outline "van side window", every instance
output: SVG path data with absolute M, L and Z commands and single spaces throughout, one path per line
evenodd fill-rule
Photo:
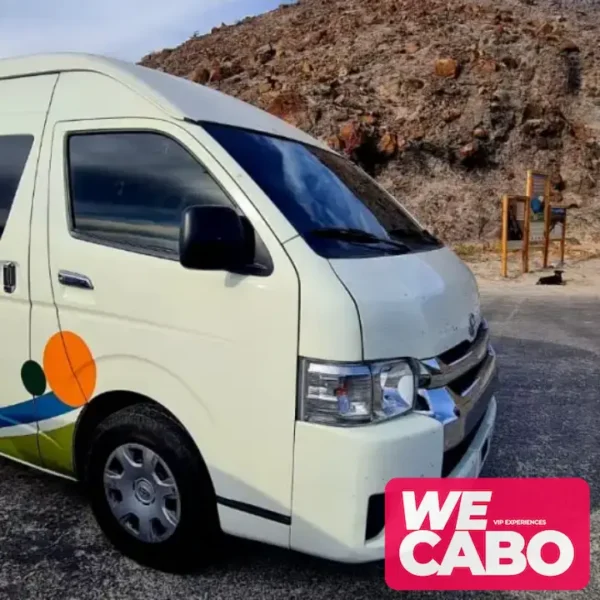
M 182 214 L 187 206 L 206 204 L 232 205 L 230 200 L 203 166 L 181 145 L 165 135 L 151 132 L 102 132 L 70 135 L 68 141 L 68 156 L 70 187 L 72 230 L 82 238 L 138 252 L 156 254 L 172 258 L 178 256 L 179 231 Z
M 33 135 L 0 135 L 0 238 L 4 231 L 13 202 L 34 140 Z

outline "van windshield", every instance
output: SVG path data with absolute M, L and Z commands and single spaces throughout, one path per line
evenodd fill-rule
M 202 123 L 202 127 L 228 152 L 274 203 L 315 252 L 326 258 L 352 258 L 394 254 L 402 254 L 442 247 L 441 242 L 417 224 L 398 203 L 352 162 L 332 152 L 298 142 L 244 129 L 211 123 Z

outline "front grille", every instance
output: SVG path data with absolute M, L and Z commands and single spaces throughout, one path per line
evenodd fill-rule
M 453 392 L 459 395 L 462 395 L 468 391 L 473 385 L 476 381 L 481 368 L 481 364 L 474 367 L 465 373 L 449 383 L 448 386 Z
M 460 462 L 465 455 L 483 423 L 484 417 L 482 417 L 471 431 L 458 445 L 444 453 L 442 468 L 442 477 L 448 477 L 450 474 Z
M 465 456 L 482 426 L 494 393 L 494 382 L 497 375 L 496 356 L 489 342 L 489 331 L 486 323 L 482 322 L 476 337 L 472 342 L 465 341 L 437 357 L 421 362 L 422 367 L 427 373 L 424 378 L 427 383 L 420 389 L 418 405 L 416 411 L 436 419 L 443 425 L 444 435 L 444 449 L 441 472 L 441 477 L 449 477 Z M 385 510 L 384 494 L 376 494 L 369 497 L 368 502 L 365 529 L 365 542 L 374 539 L 384 530 Z
M 461 359 L 469 350 L 472 344 L 472 342 L 465 340 L 456 346 L 439 355 L 439 358 L 446 364 L 451 364 Z
M 482 322 L 473 341 L 465 340 L 452 348 L 439 355 L 439 359 L 445 364 L 450 365 L 460 360 L 469 352 L 471 348 L 485 333 L 486 327 L 484 322 Z
M 422 378 L 420 395 L 428 405 L 430 411 L 422 411 L 442 423 L 444 430 L 444 450 L 448 452 L 465 446 L 465 440 L 472 440 L 472 435 L 486 412 L 494 392 L 494 382 L 497 373 L 496 358 L 490 343 L 490 333 L 486 322 L 482 321 L 476 337 L 472 342 L 464 341 L 436 357 L 422 362 L 422 368 L 426 371 Z M 450 470 L 459 462 L 462 455 L 457 449 L 459 457 L 454 464 L 453 454 L 449 454 L 446 462 L 453 465 Z
M 433 359 L 426 361 L 425 365 L 430 375 L 430 382 L 428 387 L 433 389 L 447 386 L 483 363 L 488 353 L 489 347 L 489 332 L 487 324 L 483 321 L 473 342 L 464 341 Z M 468 385 L 464 384 L 463 389 L 467 389 Z

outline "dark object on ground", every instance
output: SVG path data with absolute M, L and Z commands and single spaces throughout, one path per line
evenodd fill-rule
M 541 277 L 538 281 L 536 285 L 565 285 L 566 282 L 563 280 L 562 275 L 563 271 L 559 270 L 555 270 L 555 274 L 551 276 Z

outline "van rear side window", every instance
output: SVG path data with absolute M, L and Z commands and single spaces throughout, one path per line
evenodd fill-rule
M 215 204 L 232 206 L 230 200 L 202 165 L 181 145 L 168 136 L 153 132 L 111 132 L 70 134 L 68 142 L 72 229 L 76 235 L 94 242 L 122 248 L 126 250 L 172 258 L 178 257 L 179 231 L 183 211 L 190 205 Z
M 3 234 L 18 187 L 33 144 L 34 139 L 32 135 L 0 135 L 0 238 Z

